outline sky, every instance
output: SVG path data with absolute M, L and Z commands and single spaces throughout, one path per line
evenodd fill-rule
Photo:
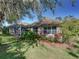
M 57 17 L 62 17 L 69 16 L 69 15 L 73 16 L 77 18 L 79 18 L 79 0 L 77 0 L 76 4 L 73 8 L 71 3 L 70 0 L 62 0 L 63 2 L 63 6 L 61 7 L 62 6 L 57 6 L 55 10 L 55 13 L 53 15 L 52 13 L 49 9 L 48 11 L 43 13 L 43 16 L 51 18 L 55 19 L 53 18 Z M 38 17 L 34 17 L 33 19 L 26 18 L 28 17 L 23 17 L 22 22 L 31 23 L 38 21 L 37 18 Z
M 56 7 L 54 15 L 49 9 L 48 11 L 43 13 L 43 16 L 55 19 L 55 17 L 62 17 L 69 16 L 69 15 L 73 16 L 77 18 L 79 18 L 79 0 L 77 0 L 76 4 L 73 8 L 71 3 L 70 0 L 62 0 L 63 2 L 63 7 L 59 6 Z M 34 18 L 30 19 L 27 17 L 23 17 L 21 20 L 22 22 L 31 23 L 38 21 L 37 17 L 35 15 Z M 7 22 L 3 25 L 6 25 L 7 27 Z

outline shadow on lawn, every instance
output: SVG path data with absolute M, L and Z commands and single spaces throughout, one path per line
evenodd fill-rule
M 68 52 L 72 56 L 76 58 L 79 58 L 79 41 L 76 41 L 76 44 L 73 45 L 73 49 L 68 49 L 69 50 Z M 74 49 L 74 50 L 73 50 Z
M 72 52 L 68 52 L 70 55 L 76 58 L 79 58 L 79 56 Z
M 0 58 L 3 59 L 26 59 L 24 55 L 23 56 L 24 52 L 16 51 L 18 50 L 12 51 L 8 51 L 10 47 L 11 49 L 11 45 L 7 44 L 2 44 L 0 47 Z
M 24 56 L 25 53 L 27 53 L 28 50 L 30 47 L 32 47 L 33 44 L 34 44 L 34 42 L 30 42 L 30 43 L 29 42 L 26 42 L 26 44 L 25 44 L 26 46 L 24 47 L 24 45 L 21 44 L 24 43 L 25 41 L 22 40 L 20 41 L 20 40 L 17 41 L 15 38 L 11 37 L 6 38 L 7 40 L 5 41 L 3 43 L 1 42 L 1 45 L 0 45 L 0 59 L 27 59 L 27 57 L 26 56 Z M 22 48 L 24 48 L 24 51 L 21 50 Z M 2 38 L 1 38 L 2 39 Z M 27 45 L 26 44 L 27 44 Z

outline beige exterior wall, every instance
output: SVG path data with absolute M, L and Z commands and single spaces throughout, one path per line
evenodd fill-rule
M 56 33 L 62 33 L 61 27 L 57 27 L 56 29 Z
M 39 35 L 43 35 L 44 34 L 43 31 L 44 29 L 41 27 L 38 28 L 38 33 Z

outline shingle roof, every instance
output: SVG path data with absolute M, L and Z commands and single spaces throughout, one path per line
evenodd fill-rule
M 45 25 L 48 26 L 61 26 L 61 22 L 57 20 L 53 20 L 48 18 L 44 18 L 42 19 L 37 22 L 35 22 L 31 24 L 26 23 L 22 22 L 16 23 L 19 25 L 26 27 L 34 27 L 45 26 Z
M 20 22 L 16 24 L 23 26 L 27 26 L 29 24 L 24 22 Z
M 57 20 L 53 20 L 48 18 L 44 18 L 42 19 L 38 22 L 32 24 L 32 26 L 42 26 L 45 25 L 43 26 L 47 25 L 60 26 L 61 22 Z
M 20 22 L 16 23 L 18 24 L 12 24 L 8 27 L 12 27 L 17 25 L 26 27 L 27 25 L 28 27 L 28 23 Z

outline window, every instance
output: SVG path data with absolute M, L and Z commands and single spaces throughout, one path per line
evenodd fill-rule
M 56 27 L 45 27 L 44 30 L 44 34 L 55 34 L 56 32 Z
M 45 27 L 44 30 L 44 34 L 50 34 L 51 32 L 51 27 Z
M 54 34 L 56 33 L 56 27 L 52 27 L 51 31 L 53 35 Z
M 56 33 L 56 29 L 53 29 L 51 30 L 53 35 L 54 34 Z
M 51 27 L 48 27 L 47 32 L 48 30 L 48 34 L 51 34 Z

